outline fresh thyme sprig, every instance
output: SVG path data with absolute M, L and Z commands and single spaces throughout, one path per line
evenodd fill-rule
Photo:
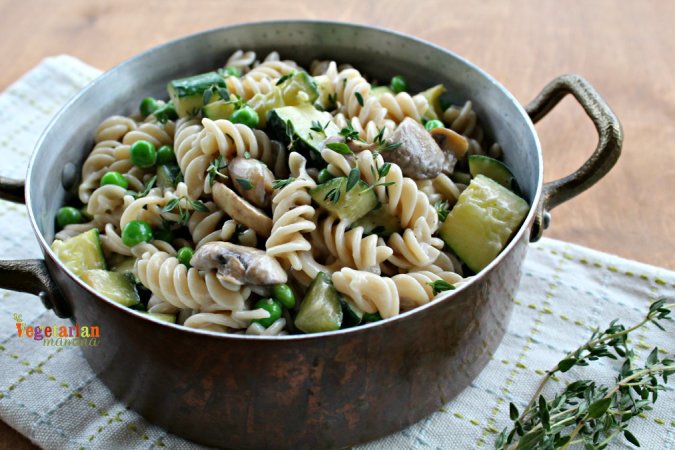
M 185 196 L 177 197 L 170 200 L 166 204 L 161 211 L 167 213 L 169 213 L 178 207 L 178 213 L 180 218 L 180 222 L 182 225 L 186 225 L 190 218 L 191 214 L 189 209 L 190 205 L 195 211 L 208 212 L 208 208 L 201 200 L 193 200 Z
M 639 440 L 627 429 L 630 418 L 649 410 L 658 397 L 658 392 L 665 389 L 669 375 L 675 373 L 675 361 L 668 359 L 659 360 L 657 347 L 650 353 L 643 366 L 638 366 L 634 352 L 628 345 L 628 334 L 651 322 L 663 330 L 660 320 L 671 320 L 670 311 L 675 304 L 666 304 L 665 299 L 659 299 L 650 305 L 649 311 L 643 320 L 630 328 L 626 328 L 615 320 L 603 331 L 596 330 L 587 342 L 571 352 L 547 373 L 528 405 L 521 414 L 513 403 L 509 404 L 510 417 L 515 423 L 510 431 L 504 430 L 498 437 L 494 447 L 498 449 L 567 449 L 570 445 L 583 444 L 585 449 L 604 449 L 615 438 L 621 434 L 632 444 L 639 446 Z M 556 372 L 565 372 L 576 366 L 584 366 L 601 358 L 617 359 L 617 356 L 625 358 L 614 385 L 610 387 L 597 384 L 590 380 L 577 380 L 567 386 L 563 392 L 548 401 L 541 393 L 546 383 Z M 659 374 L 664 384 L 659 384 Z
M 223 156 L 219 155 L 218 157 L 211 162 L 207 170 L 209 186 L 213 186 L 216 179 L 216 177 L 220 177 L 224 180 L 228 180 L 228 176 L 222 173 L 221 170 L 226 168 L 227 164 Z
M 341 194 L 339 186 L 334 188 L 330 189 L 326 195 L 324 196 L 324 200 L 329 201 L 335 204 L 339 201 Z
M 287 179 L 278 179 L 273 181 L 272 184 L 273 189 L 282 189 L 287 186 L 294 181 L 295 181 L 295 177 L 290 177 Z
M 391 182 L 387 182 L 377 183 L 372 185 L 360 192 L 363 193 L 367 192 L 371 190 L 372 190 L 377 187 L 387 187 L 396 184 L 396 182 L 394 181 L 389 181 Z
M 229 93 L 226 88 L 214 84 L 208 88 L 204 90 L 203 97 L 202 101 L 204 105 L 209 104 L 214 94 L 218 94 L 222 100 L 226 101 L 226 102 L 230 100 Z
M 325 129 L 327 128 L 331 121 L 327 121 L 325 125 L 323 125 L 317 120 L 311 122 L 311 125 L 310 130 L 314 131 L 318 133 L 325 133 Z
M 359 132 L 353 128 L 353 125 L 349 121 L 344 128 L 343 128 L 339 131 L 339 135 L 345 138 L 345 141 L 356 140 L 360 140 Z
M 132 196 L 136 199 L 138 199 L 147 196 L 152 188 L 153 188 L 156 182 L 157 178 L 156 174 L 146 182 L 144 186 L 144 190 L 140 192 L 136 193 L 130 192 Z
M 374 142 L 377 146 L 375 152 L 379 153 L 392 151 L 398 149 L 403 144 L 400 142 L 393 142 L 388 140 L 384 138 L 385 127 L 380 129 L 374 139 Z
M 444 222 L 446 219 L 450 211 L 448 202 L 443 200 L 438 200 L 434 205 L 435 208 L 437 212 L 438 216 L 440 222 Z

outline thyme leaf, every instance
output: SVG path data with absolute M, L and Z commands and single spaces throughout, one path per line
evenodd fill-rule
M 247 190 L 251 190 L 254 186 L 251 180 L 246 178 L 236 178 L 236 180 L 243 189 Z
M 339 187 L 335 187 L 337 188 L 333 188 L 325 195 L 324 200 L 329 201 L 330 201 L 335 204 L 339 201 L 341 194 Z
M 442 292 L 449 290 L 453 290 L 456 288 L 452 285 L 444 280 L 440 279 L 433 282 L 428 283 L 428 285 L 432 287 L 432 291 L 434 296 L 437 295 Z
M 156 174 L 146 182 L 144 186 L 144 190 L 140 192 L 133 195 L 134 198 L 137 199 L 147 196 L 152 188 L 153 188 L 156 182 L 157 178 Z
M 375 188 L 379 186 L 382 186 L 386 188 L 387 187 L 396 184 L 396 182 L 394 181 L 389 181 L 391 182 L 387 182 L 377 183 L 375 184 L 370 186 L 362 191 L 360 192 L 364 193 L 374 189 Z
M 381 178 L 386 177 L 389 172 L 391 168 L 391 163 L 385 163 L 382 167 L 378 168 L 378 172 L 379 178 Z
M 364 105 L 364 101 L 362 96 L 360 92 L 355 92 L 354 94 L 357 100 L 357 101 L 362 108 Z
M 296 72 L 292 71 L 291 72 L 279 78 L 275 85 L 276 86 L 278 86 L 285 82 L 287 80 L 291 78 L 295 73 Z
M 290 177 L 287 179 L 278 179 L 273 181 L 272 184 L 273 189 L 282 189 L 287 186 L 294 181 L 295 181 L 295 177 Z
M 347 144 L 340 142 L 334 142 L 326 144 L 326 147 L 340 154 L 345 155 L 353 155 L 353 151 L 351 150 Z
M 347 181 L 346 188 L 345 192 L 349 192 L 357 183 L 360 179 L 360 172 L 358 168 L 352 168 L 347 178 Z

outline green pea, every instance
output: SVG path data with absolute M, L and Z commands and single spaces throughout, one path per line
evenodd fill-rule
M 171 242 L 173 239 L 173 232 L 170 230 L 166 228 L 160 228 L 153 231 L 153 239 L 167 242 Z
M 273 286 L 272 291 L 273 298 L 279 301 L 282 305 L 288 309 L 292 309 L 296 304 L 296 300 L 293 292 L 290 287 L 286 284 L 279 284 Z
M 241 76 L 241 72 L 235 67 L 226 67 L 224 72 L 226 76 L 242 77 Z
M 72 224 L 77 224 L 82 222 L 82 216 L 81 211 L 73 207 L 67 206 L 60 208 L 57 212 L 56 217 L 56 221 L 59 228 L 63 228 L 67 225 Z
M 156 111 L 159 107 L 157 100 L 152 97 L 145 97 L 141 102 L 139 108 L 141 115 L 146 117 L 150 115 Z
M 399 75 L 392 77 L 390 85 L 391 90 L 395 93 L 398 93 L 408 91 L 408 84 L 405 78 Z
M 169 145 L 162 145 L 157 151 L 157 156 L 156 163 L 159 165 L 172 164 L 176 164 L 177 162 L 173 148 Z
M 318 180 L 320 184 L 325 183 L 334 178 L 334 176 L 325 168 L 319 172 L 318 176 Z
M 245 125 L 251 128 L 255 128 L 259 123 L 259 117 L 256 111 L 246 105 L 233 113 L 229 120 L 233 123 L 240 123 Z
M 190 262 L 194 254 L 194 250 L 192 248 L 188 247 L 181 247 L 177 252 L 177 258 L 179 262 L 187 267 L 191 267 Z
M 433 119 L 435 120 L 430 120 L 426 122 L 425 127 L 425 129 L 430 131 L 436 128 L 444 128 L 444 123 L 439 120 Z
M 118 172 L 114 171 L 110 171 L 103 175 L 100 181 L 100 186 L 109 185 L 116 185 L 121 187 L 124 189 L 128 189 L 128 181 L 123 175 Z
M 367 323 L 374 322 L 382 320 L 382 318 L 379 313 L 380 312 L 376 312 L 374 313 L 364 313 L 363 317 L 362 318 L 362 323 Z
M 266 328 L 273 324 L 277 320 L 281 317 L 282 311 L 282 306 L 277 300 L 270 298 L 258 300 L 255 305 L 255 309 L 263 309 L 269 312 L 270 315 L 271 316 L 265 319 L 257 319 L 252 321 L 258 323 Z
M 153 143 L 146 140 L 138 140 L 132 144 L 129 150 L 130 152 L 130 158 L 133 164 L 141 168 L 147 168 L 155 165 L 157 158 L 157 152 Z
M 135 220 L 125 225 L 122 231 L 122 241 L 126 246 L 131 247 L 144 242 L 150 242 L 153 237 L 152 229 L 149 224 L 143 221 Z

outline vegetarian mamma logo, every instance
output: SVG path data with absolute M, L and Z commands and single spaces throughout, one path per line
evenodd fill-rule
M 100 337 L 100 331 L 98 326 L 73 324 L 72 326 L 58 325 L 27 325 L 23 320 L 21 315 L 16 313 L 12 315 L 16 323 L 17 334 L 19 338 L 27 338 L 35 341 L 42 342 L 43 346 L 98 346 Z

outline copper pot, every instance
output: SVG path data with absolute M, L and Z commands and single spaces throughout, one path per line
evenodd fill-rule
M 184 37 L 138 55 L 99 77 L 62 109 L 43 133 L 32 156 L 25 183 L 2 178 L 0 189 L 2 198 L 21 202 L 25 203 L 45 260 L 0 261 L 0 287 L 37 294 L 58 315 L 80 323 L 100 325 L 102 335 L 99 346 L 81 348 L 92 369 L 117 397 L 151 421 L 182 437 L 207 445 L 234 448 L 336 448 L 369 441 L 407 427 L 435 411 L 466 387 L 489 361 L 507 328 L 528 242 L 538 239 L 548 222 L 548 210 L 588 188 L 608 172 L 620 154 L 622 131 L 618 119 L 586 80 L 570 74 L 556 79 L 525 109 L 507 90 L 482 70 L 445 49 L 411 37 L 366 26 L 326 22 L 284 21 L 231 26 Z M 422 307 L 381 322 L 336 332 L 278 337 L 228 335 L 152 321 L 138 313 L 99 296 L 58 261 L 48 245 L 54 237 L 54 213 L 76 189 L 78 170 L 92 146 L 92 135 L 98 123 L 110 114 L 130 113 L 144 95 L 163 96 L 167 80 L 220 67 L 229 53 L 239 48 L 252 49 L 262 54 L 274 50 L 305 65 L 315 58 L 329 58 L 352 64 L 375 78 L 387 79 L 393 74 L 406 75 L 415 91 L 442 81 L 456 103 L 471 99 L 485 126 L 505 149 L 505 161 L 513 170 L 531 207 L 525 222 L 499 257 L 467 284 Z M 543 183 L 542 154 L 533 123 L 543 117 L 569 92 L 578 100 L 599 132 L 599 144 L 587 162 L 574 174 L 550 183 Z

